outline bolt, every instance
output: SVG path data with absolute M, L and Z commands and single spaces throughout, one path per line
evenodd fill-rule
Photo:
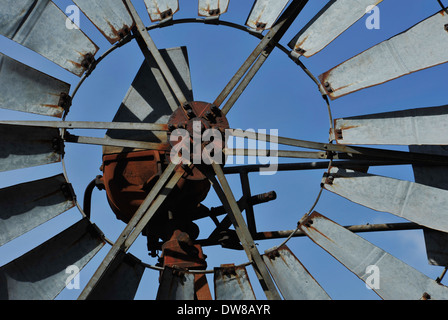
M 216 119 L 216 117 L 211 111 L 207 111 L 205 114 L 205 119 L 213 123 L 217 121 L 215 121 Z
M 430 294 L 429 294 L 426 292 L 424 292 L 422 296 L 422 300 L 430 300 L 431 298 Z
M 221 114 L 221 110 L 215 105 L 214 104 L 211 108 L 211 110 L 215 115 L 219 116 Z
M 331 92 L 332 94 L 333 90 L 329 82 L 325 82 L 324 85 L 324 86 L 330 94 Z
M 209 15 L 212 16 L 218 15 L 220 14 L 220 10 L 218 7 L 217 9 L 213 9 L 209 10 Z
M 296 48 L 295 49 L 295 50 L 298 54 L 302 55 L 307 51 L 299 47 L 298 47 Z
M 189 119 L 191 119 L 195 117 L 195 115 L 193 111 L 193 110 L 190 109 L 187 111 L 187 115 Z

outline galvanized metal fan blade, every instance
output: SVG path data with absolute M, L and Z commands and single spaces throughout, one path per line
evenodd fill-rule
M 84 219 L 22 256 L 0 268 L 0 300 L 47 300 L 54 299 L 67 284 L 70 276 L 74 276 L 74 270 L 81 270 L 102 247 L 105 243 L 101 232 L 88 219 Z
M 0 108 L 50 116 L 61 118 L 64 110 L 65 103 L 70 91 L 70 84 L 66 83 L 23 64 L 7 56 L 0 53 Z
M 178 0 L 144 0 L 151 20 L 153 22 L 165 20 L 170 19 L 179 9 L 179 4 Z
M 257 0 L 254 4 L 248 17 L 246 24 L 249 27 L 260 32 L 264 30 L 270 29 L 278 18 L 286 6 L 289 0 Z
M 365 51 L 326 72 L 319 77 L 322 84 L 322 88 L 332 100 L 337 98 L 368 87 L 375 86 L 402 76 L 448 62 L 448 33 L 446 29 L 448 22 L 448 16 L 443 10 L 422 21 L 408 30 Z
M 263 258 L 283 297 L 287 300 L 327 300 L 331 299 L 328 295 L 286 245 L 265 251 Z
M 199 0 L 198 9 L 198 14 L 199 16 L 210 17 L 218 17 L 222 14 L 226 13 L 228 8 L 229 2 L 229 0 Z
M 111 0 L 107 1 L 97 0 L 72 0 L 106 38 L 111 44 L 113 44 L 123 38 L 127 34 L 128 34 L 134 25 L 134 22 L 125 5 L 122 0 Z
M 309 57 L 319 52 L 345 31 L 368 12 L 371 6 L 375 6 L 383 0 L 331 0 L 289 43 L 289 47 L 294 50 L 295 54 Z
M 173 111 L 179 107 L 176 101 L 168 99 L 173 96 L 167 92 L 168 88 L 161 88 L 158 83 L 157 78 L 162 76 L 158 67 L 151 61 L 144 61 L 112 122 L 156 123 L 161 124 L 166 124 Z M 193 93 L 187 51 L 186 47 L 175 48 L 160 50 L 161 54 L 182 90 L 188 101 L 193 101 Z M 167 137 L 166 132 L 144 131 L 108 130 L 106 136 L 111 138 L 142 141 L 158 143 L 167 142 Z M 112 153 L 122 152 L 123 148 L 105 147 L 103 152 L 107 154 Z
M 75 206 L 70 186 L 67 182 L 63 174 L 44 179 L 8 187 L 0 190 L 0 228 L 0 246 L 14 239 Z
M 300 229 L 311 239 L 334 257 L 367 284 L 383 299 L 404 300 L 416 300 L 424 298 L 436 299 L 448 299 L 448 288 L 440 284 L 393 256 L 359 236 L 316 212 L 315 212 L 300 224 Z
M 66 15 L 50 0 L 42 0 L 38 1 L 30 0 L 2 0 L 0 7 L 0 34 L 40 54 L 46 58 L 75 74 L 81 76 L 91 62 L 99 48 L 77 27 L 71 24 Z
M 448 233 L 438 231 L 429 229 L 423 229 L 428 261 L 431 265 L 444 266 L 448 266 Z M 448 190 L 448 182 L 446 178 L 448 175 L 448 166 L 420 166 L 414 165 L 413 168 L 415 182 L 429 186 L 446 190 Z M 431 154 L 448 155 L 448 147 L 444 146 L 410 146 L 409 149 L 413 152 L 419 152 Z
M 236 266 L 232 264 L 223 265 L 219 268 L 214 268 L 215 300 L 256 300 L 256 298 L 245 267 L 243 266 Z
M 388 145 L 448 145 L 448 106 L 439 106 L 441 107 L 422 108 L 375 114 L 339 119 L 335 119 L 335 131 L 332 137 L 337 143 L 350 145 L 354 144 L 375 145 L 373 144 Z
M 162 273 L 161 278 L 160 285 L 157 294 L 156 300 L 194 300 L 194 274 L 190 273 L 186 273 L 169 267 L 165 267 Z
M 54 128 L 29 127 L 6 125 L 1 124 L 0 127 L 0 172 L 36 166 L 53 163 L 61 161 L 61 156 L 64 147 L 61 140 L 59 130 Z
M 145 267 L 139 259 L 128 253 L 120 252 L 115 258 L 106 272 L 97 285 L 91 292 L 87 298 L 87 300 L 133 300 L 138 288 L 145 269 Z
M 390 213 L 424 226 L 441 231 L 448 232 L 448 213 L 446 208 L 448 208 L 448 191 L 443 189 L 435 188 L 412 182 L 358 172 L 351 170 L 332 167 L 329 173 L 324 176 L 322 182 L 325 189 L 346 198 L 351 201 L 362 205 L 377 211 L 386 212 Z

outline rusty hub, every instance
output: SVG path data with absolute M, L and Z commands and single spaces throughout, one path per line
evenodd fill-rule
M 118 219 L 128 223 L 159 178 L 171 160 L 171 151 L 145 150 L 143 151 L 123 152 L 115 154 L 104 154 L 102 167 L 104 184 L 109 204 Z M 201 204 L 206 197 L 210 189 L 210 184 L 206 177 L 194 166 L 193 169 L 185 173 L 167 199 L 154 216 L 143 233 L 148 239 L 148 248 L 152 255 L 156 256 L 156 251 L 161 249 L 159 239 L 164 243 L 170 240 L 175 232 L 184 231 L 193 241 L 199 236 L 199 228 L 192 222 L 197 217 L 205 217 L 210 210 Z M 193 148 L 199 147 L 200 154 L 209 145 L 224 145 L 225 129 L 229 128 L 227 120 L 218 108 L 211 104 L 203 102 L 191 102 L 180 108 L 173 113 L 168 123 L 170 131 L 167 135 L 169 139 L 180 133 L 190 137 L 181 142 L 177 141 L 172 142 L 173 150 L 180 143 L 184 143 L 192 148 L 190 160 L 193 160 Z M 220 138 L 202 140 L 202 136 L 209 129 L 220 133 Z M 179 166 L 178 170 L 184 170 Z
M 229 128 L 228 122 L 225 116 L 218 107 L 212 104 L 204 102 L 191 102 L 176 110 L 170 118 L 168 122 L 170 133 L 168 137 L 174 150 L 180 150 L 185 147 L 190 153 L 183 157 L 186 163 L 202 164 L 207 156 L 207 150 L 221 150 L 225 145 L 225 130 Z M 205 179 L 205 177 L 196 169 L 189 179 Z M 224 156 L 219 159 L 220 163 L 224 163 Z

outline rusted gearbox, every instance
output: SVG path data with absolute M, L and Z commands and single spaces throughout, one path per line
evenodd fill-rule
M 148 150 L 125 152 L 113 154 L 104 154 L 102 167 L 104 184 L 109 204 L 118 219 L 128 223 L 157 181 L 170 161 L 172 155 L 170 151 Z M 164 242 L 169 241 L 176 230 L 184 232 L 194 241 L 199 235 L 198 227 L 192 222 L 197 217 L 203 217 L 208 208 L 204 207 L 201 203 L 206 197 L 210 189 L 210 183 L 206 178 L 196 167 L 192 171 L 187 171 L 170 193 L 164 204 L 160 207 L 143 232 L 148 238 L 148 248 L 152 255 L 156 256 L 156 251 L 160 249 L 159 238 Z M 226 119 L 219 109 L 211 104 L 202 102 L 190 102 L 173 113 L 168 123 L 169 132 L 168 138 L 180 130 L 191 138 L 195 135 L 201 135 L 206 129 L 214 129 L 222 132 L 229 127 Z M 184 140 L 172 142 L 173 149 L 178 143 L 189 142 L 194 150 L 193 141 Z M 206 143 L 200 143 L 200 152 L 210 141 Z M 225 141 L 215 141 L 210 143 L 219 143 L 224 145 Z M 193 152 L 191 152 L 189 161 L 193 159 Z M 224 140 L 224 133 L 221 138 Z M 185 170 L 181 168 L 177 170 Z

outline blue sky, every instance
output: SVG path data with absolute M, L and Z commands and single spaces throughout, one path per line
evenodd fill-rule
M 277 129 L 281 136 L 327 143 L 329 127 L 326 106 L 313 82 L 282 52 L 276 48 L 228 115 L 230 127 L 245 129 Z M 159 49 L 187 45 L 195 100 L 212 102 L 256 46 L 260 40 L 244 32 L 223 26 L 199 24 L 183 24 L 154 30 L 150 33 Z M 331 106 L 334 118 L 421 107 L 446 105 L 446 77 L 448 65 L 444 64 L 332 101 Z M 403 31 L 440 10 L 437 0 L 384 0 L 380 5 L 380 30 L 367 30 L 364 17 L 317 55 L 300 60 L 317 76 L 366 49 Z M 132 42 L 108 56 L 85 82 L 75 99 L 67 120 L 111 121 L 144 59 L 136 43 Z M 276 190 L 277 200 L 255 207 L 258 231 L 287 230 L 294 229 L 299 219 L 309 210 L 319 191 L 323 170 L 280 172 L 271 176 L 250 175 L 252 193 L 256 194 Z M 294 238 L 288 242 L 288 246 L 333 299 L 379 299 L 375 293 L 366 289 L 364 283 L 319 247 L 306 238 Z M 428 266 L 422 231 L 400 231 L 360 235 L 434 279 L 442 273 L 442 267 Z M 324 192 L 316 208 L 317 211 L 342 225 L 394 222 L 403 221 L 391 214 L 376 212 L 353 203 L 329 192 Z M 68 176 L 82 205 L 84 188 L 98 174 L 101 163 L 101 147 L 66 144 L 66 161 Z M 82 217 L 76 209 L 72 209 L 42 226 L 0 248 L 0 265 L 5 264 L 70 226 Z M 1 52 L 50 75 L 76 86 L 78 78 L 38 55 L 5 38 L 0 37 Z M 113 242 L 126 225 L 115 219 L 106 201 L 104 192 L 94 191 L 92 207 L 92 220 Z M 45 166 L 1 173 L 0 187 L 5 187 L 50 176 L 61 172 L 61 163 Z M 243 264 L 248 260 L 243 251 L 234 252 L 217 246 L 204 248 L 208 263 L 208 269 L 227 263 Z M 280 42 L 285 46 L 296 34 L 328 1 L 311 0 Z M 230 0 L 229 11 L 220 19 L 241 24 L 245 22 L 253 3 L 248 0 Z M 136 299 L 155 299 L 158 272 L 146 269 Z M 85 17 L 81 16 L 80 27 L 100 48 L 99 55 L 109 48 L 110 44 Z M 413 181 L 413 175 L 411 166 L 373 168 L 368 172 Z M 106 245 L 80 274 L 81 286 L 85 285 L 111 246 Z M 197 0 L 180 0 L 180 11 L 175 14 L 175 19 L 197 17 Z M 146 239 L 140 237 L 131 248 L 131 252 L 146 263 L 155 264 L 156 260 L 146 254 Z M 48 120 L 44 117 L 0 109 L 0 118 L 8 120 Z M 242 193 L 238 175 L 230 175 L 228 179 L 238 200 Z M 151 25 L 142 0 L 134 0 L 135 5 L 146 25 Z M 282 240 L 257 241 L 260 253 L 279 244 Z M 201 237 L 207 237 L 213 226 L 211 220 L 200 221 Z M 76 299 L 80 290 L 64 290 L 58 299 Z M 204 203 L 211 207 L 221 205 L 212 190 Z M 249 275 L 258 297 L 263 298 L 258 282 L 249 266 Z M 56 3 L 63 11 L 72 1 L 57 0 Z M 79 134 L 100 136 L 105 133 L 90 132 L 86 130 Z

